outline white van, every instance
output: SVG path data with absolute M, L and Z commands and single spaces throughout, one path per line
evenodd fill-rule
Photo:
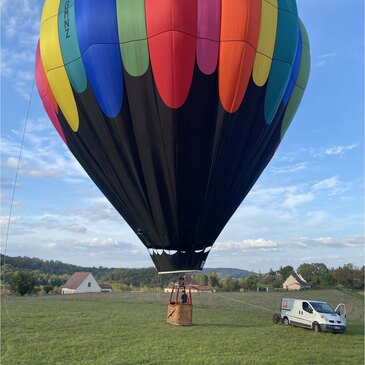
M 310 300 L 287 298 L 283 298 L 281 302 L 281 308 L 280 315 L 282 323 L 289 325 L 289 324 L 312 329 L 317 332 L 326 331 L 337 333 L 344 333 L 346 329 L 346 309 L 345 304 L 342 303 L 337 306 L 335 310 L 326 302 Z

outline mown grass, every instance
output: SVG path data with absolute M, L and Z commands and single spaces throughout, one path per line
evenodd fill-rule
M 2 364 L 20 365 L 35 364 L 70 365 L 175 364 L 217 365 L 252 364 L 364 364 L 364 308 L 363 297 L 347 292 L 326 290 L 303 292 L 285 295 L 325 300 L 333 305 L 343 301 L 348 307 L 348 329 L 345 335 L 336 335 L 280 325 L 273 325 L 271 321 L 272 313 L 268 310 L 277 310 L 283 293 L 232 293 L 204 294 L 194 295 L 193 326 L 185 327 L 172 326 L 166 323 L 167 302 L 168 296 L 162 293 L 126 293 L 18 298 L 7 298 L 7 307 L 13 322 L 8 317 L 2 304 Z

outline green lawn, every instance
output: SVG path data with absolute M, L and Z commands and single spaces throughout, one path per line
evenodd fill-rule
M 172 326 L 166 323 L 167 303 L 168 295 L 161 293 L 125 293 L 17 298 L 7 297 L 6 304 L 13 321 L 9 319 L 2 304 L 2 364 L 21 365 L 63 364 L 67 365 L 126 364 L 216 364 L 220 365 L 247 364 L 352 364 L 364 364 L 364 298 L 360 294 L 333 290 L 299 292 L 294 294 L 272 293 L 220 293 L 224 298 L 215 294 L 194 294 L 193 326 L 185 327 Z M 339 302 L 346 303 L 348 310 L 348 331 L 343 335 L 321 333 L 289 326 L 271 324 L 272 312 L 260 308 L 277 310 L 283 295 L 325 300 L 334 306 Z

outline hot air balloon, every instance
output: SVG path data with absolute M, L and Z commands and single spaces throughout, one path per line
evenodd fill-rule
M 309 75 L 310 63 L 308 35 L 298 16 L 296 0 L 45 0 L 36 57 L 36 82 L 44 107 L 60 136 L 91 178 L 148 249 L 159 273 L 198 270 L 202 269 L 212 246 L 225 225 L 251 189 L 274 154 L 295 114 L 303 95 Z

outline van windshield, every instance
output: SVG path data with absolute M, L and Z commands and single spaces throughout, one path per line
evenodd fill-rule
M 314 302 L 310 302 L 310 303 L 314 310 L 320 313 L 324 313 L 335 314 L 335 312 L 331 306 L 329 304 L 325 303 Z

